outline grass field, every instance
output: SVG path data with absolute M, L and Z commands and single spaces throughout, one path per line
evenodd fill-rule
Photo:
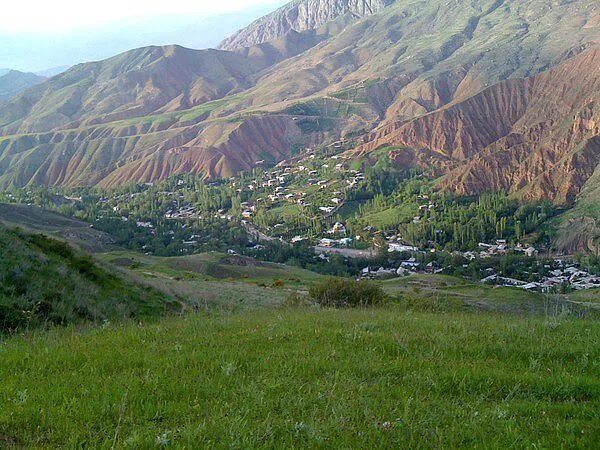
M 293 294 L 307 291 L 311 284 L 324 279 L 321 275 L 295 267 L 259 261 L 246 257 L 216 253 L 207 253 L 174 258 L 164 258 L 149 256 L 127 251 L 120 251 L 96 255 L 97 259 L 108 265 L 120 267 L 130 278 L 142 284 L 148 285 L 165 293 L 170 297 L 179 299 L 183 303 L 195 309 L 244 310 L 266 307 L 280 306 Z
M 30 235 L 14 230 L 9 230 L 0 224 L 0 335 L 17 330 L 85 322 L 100 322 L 125 318 L 152 317 L 182 311 L 182 305 L 149 286 L 141 286 L 115 272 L 112 267 L 98 263 L 87 255 L 77 251 L 62 242 L 39 235 Z
M 600 437 L 600 322 L 583 320 L 525 319 L 493 314 L 457 313 L 436 314 L 413 312 L 394 306 L 371 310 L 264 309 L 253 314 L 195 315 L 147 324 L 112 325 L 88 330 L 63 329 L 31 336 L 10 338 L 0 345 L 0 446 L 119 448 L 334 448 L 438 448 L 461 447 L 504 448 L 593 448 Z
M 594 290 L 575 292 L 568 295 L 546 295 L 517 288 L 491 286 L 459 278 L 442 275 L 426 275 L 423 274 L 383 281 L 382 285 L 387 293 L 396 297 L 411 299 L 417 304 L 428 304 L 431 310 L 467 310 L 501 312 L 522 315 L 554 315 L 567 314 L 579 316 L 584 315 L 600 318 L 600 310 L 593 307 L 595 303 L 600 303 L 600 291 Z

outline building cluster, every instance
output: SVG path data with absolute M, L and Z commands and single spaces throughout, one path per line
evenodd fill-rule
M 541 281 L 537 282 L 530 282 L 512 278 L 506 277 L 493 273 L 480 281 L 483 283 L 488 283 L 496 285 L 517 287 L 525 290 L 546 292 L 559 289 L 565 285 L 575 290 L 583 290 L 600 288 L 600 277 L 581 269 L 573 264 L 568 264 L 558 259 L 554 263 L 557 268 L 549 271 L 548 275 L 543 277 Z M 549 265 L 545 268 L 550 269 Z

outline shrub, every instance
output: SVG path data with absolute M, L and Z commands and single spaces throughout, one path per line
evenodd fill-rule
M 385 303 L 388 298 L 381 287 L 367 281 L 359 281 L 337 278 L 330 278 L 323 282 L 316 285 L 311 288 L 309 293 L 311 298 L 319 304 L 328 307 L 360 307 L 378 305 Z

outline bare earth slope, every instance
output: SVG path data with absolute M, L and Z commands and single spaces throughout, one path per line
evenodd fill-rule
M 527 198 L 545 198 L 571 204 L 600 161 L 600 46 L 596 46 L 539 75 L 525 79 L 513 79 L 501 82 L 464 101 L 456 103 L 424 116 L 407 122 L 396 122 L 383 127 L 369 137 L 369 141 L 359 151 L 367 152 L 383 146 L 407 147 L 392 152 L 394 157 L 405 164 L 412 164 L 427 167 L 436 166 L 441 173 L 448 173 L 443 185 L 462 194 L 501 190 L 515 193 Z

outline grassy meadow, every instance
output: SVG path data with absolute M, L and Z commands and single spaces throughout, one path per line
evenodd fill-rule
M 0 447 L 73 448 L 157 448 L 427 448 L 472 447 L 497 448 L 594 448 L 600 437 L 600 322 L 562 318 L 521 318 L 498 314 L 412 312 L 396 305 L 368 310 L 321 310 L 310 308 L 263 309 L 252 314 L 201 314 L 146 323 L 113 324 L 98 328 L 69 328 L 11 338 L 0 344 Z

